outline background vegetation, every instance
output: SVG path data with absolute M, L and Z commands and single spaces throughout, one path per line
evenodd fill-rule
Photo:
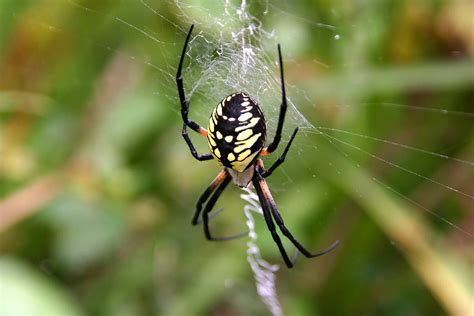
M 64 315 L 268 315 L 256 292 L 252 273 L 246 261 L 245 240 L 211 244 L 204 239 L 201 227 L 191 227 L 190 221 L 196 199 L 219 170 L 213 163 L 198 163 L 191 157 L 180 134 L 181 122 L 172 78 L 191 16 L 199 29 L 208 32 L 209 23 L 199 14 L 223 11 L 220 1 L 194 1 L 192 6 L 171 1 L 0 1 L 0 316 Z M 272 0 L 267 3 L 251 3 L 250 9 L 268 30 L 274 29 L 285 50 L 286 78 L 290 88 L 292 99 L 311 125 L 333 128 L 320 131 L 347 143 L 329 142 L 314 129 L 306 128 L 282 169 L 268 181 L 289 228 L 311 249 L 319 249 L 339 238 L 342 243 L 336 251 L 319 259 L 300 260 L 292 271 L 283 267 L 276 275 L 279 297 L 286 315 L 473 315 L 474 181 L 473 165 L 474 7 L 471 1 L 298 1 L 294 3 Z M 223 234 L 245 229 L 239 190 L 232 187 L 217 206 L 227 209 L 213 224 Z M 257 230 L 263 255 L 271 262 L 282 262 L 262 220 L 258 220 Z M 335 129 L 350 131 L 367 137 L 338 133 Z M 391 142 L 427 150 L 426 154 Z M 211 106 L 198 114 L 205 117 Z M 139 29 L 158 39 L 157 43 Z

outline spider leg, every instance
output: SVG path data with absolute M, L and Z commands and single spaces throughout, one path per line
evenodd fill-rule
M 252 177 L 252 182 L 256 190 L 262 209 L 265 221 L 269 230 L 271 233 L 273 239 L 277 245 L 283 259 L 288 268 L 292 268 L 293 264 L 288 256 L 280 238 L 277 232 L 276 233 L 276 228 L 274 223 L 266 200 L 262 189 L 260 186 L 260 181 L 265 181 L 261 176 L 257 176 L 257 172 L 255 172 L 253 179 Z
M 321 252 L 313 253 L 309 252 L 299 241 L 295 239 L 289 230 L 287 229 L 274 201 L 267 184 L 261 174 L 263 171 L 263 162 L 258 159 L 255 173 L 253 182 L 259 196 L 259 199 L 265 201 L 269 208 L 277 225 L 279 226 L 280 230 L 293 244 L 302 254 L 309 258 L 321 256 L 329 252 L 338 246 L 339 242 L 338 240 L 329 247 Z M 262 209 L 264 204 L 262 203 Z M 280 252 L 281 250 L 280 246 L 279 244 Z
M 181 107 L 181 113 L 183 121 L 186 125 L 206 138 L 208 131 L 203 128 L 193 121 L 188 118 L 189 108 L 189 103 L 186 99 L 183 82 L 182 71 L 182 67 L 185 55 L 186 55 L 187 48 L 192 32 L 194 25 L 191 25 L 188 33 L 186 39 L 180 59 L 176 77 L 176 80 Z
M 202 136 L 207 137 L 208 131 L 200 126 L 196 123 L 188 118 L 189 108 L 189 103 L 186 99 L 183 82 L 182 73 L 182 67 L 187 48 L 191 35 L 194 25 L 191 25 L 190 29 L 187 35 L 186 39 L 180 59 L 176 77 L 177 88 L 181 105 L 181 112 L 183 123 L 182 135 L 186 142 L 194 158 L 200 161 L 210 160 L 214 157 L 210 154 L 199 155 L 196 150 L 192 142 L 187 133 L 187 127 L 189 127 L 200 134 Z
M 220 208 L 217 210 L 213 211 L 209 213 L 209 221 L 216 217 L 217 216 L 224 211 L 224 208 Z M 197 220 L 197 224 L 202 224 L 203 222 L 202 218 L 200 218 Z
M 213 158 L 212 154 L 208 153 L 209 154 L 199 154 L 195 148 L 192 142 L 187 133 L 187 126 L 184 122 L 183 124 L 182 135 L 186 142 L 190 150 L 193 157 L 199 161 L 203 161 L 212 160 Z
M 340 244 L 339 240 L 337 240 L 330 246 L 324 250 L 320 252 L 312 253 L 307 250 L 299 241 L 295 239 L 291 233 L 286 227 L 282 218 L 278 211 L 273 199 L 269 202 L 271 211 L 275 220 L 281 231 L 294 245 L 302 254 L 309 258 L 318 257 L 326 254 L 336 248 Z M 265 185 L 269 195 L 268 185 L 267 187 L 265 183 Z
M 228 173 L 224 168 L 216 177 L 202 194 L 198 200 L 196 206 L 196 210 L 193 217 L 192 222 L 193 226 L 199 223 L 199 217 L 201 213 L 203 204 L 204 204 L 212 193 L 216 189 L 218 185 L 222 184 L 227 177 L 229 177 Z
M 265 178 L 271 175 L 273 171 L 283 163 L 285 159 L 287 153 L 299 129 L 298 130 L 298 126 L 294 131 L 290 139 L 283 152 L 283 153 L 274 163 L 269 169 L 265 170 L 262 176 Z
M 282 57 L 280 44 L 278 44 L 278 49 L 280 69 L 281 84 L 282 96 L 282 102 L 280 106 L 280 112 L 275 136 L 271 144 L 267 148 L 263 149 L 260 155 L 264 156 L 269 154 L 276 150 L 278 146 L 281 139 L 281 135 L 284 122 L 287 108 L 287 103 L 285 87 L 284 74 Z
M 248 234 L 248 232 L 245 232 L 238 234 L 226 237 L 212 237 L 209 226 L 209 214 L 220 196 L 225 189 L 229 183 L 231 178 L 227 173 L 227 177 L 224 178 L 212 195 L 206 205 L 203 211 L 202 218 L 203 220 L 204 232 L 207 239 L 213 241 L 223 241 L 236 239 L 244 236 Z

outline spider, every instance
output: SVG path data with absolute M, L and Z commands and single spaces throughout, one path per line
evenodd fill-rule
M 195 159 L 199 161 L 215 160 L 224 167 L 198 199 L 195 213 L 192 220 L 193 225 L 200 223 L 199 218 L 202 212 L 202 221 L 205 235 L 208 240 L 224 240 L 233 238 L 220 238 L 212 236 L 209 227 L 210 212 L 218 199 L 231 180 L 240 187 L 247 187 L 252 184 L 256 191 L 261 205 L 265 221 L 286 265 L 291 269 L 293 262 L 289 257 L 276 230 L 275 221 L 281 231 L 303 255 L 309 258 L 321 256 L 331 251 L 338 245 L 339 241 L 334 242 L 331 246 L 321 252 L 311 253 L 297 241 L 286 227 L 272 196 L 265 180 L 278 167 L 284 162 L 287 153 L 298 131 L 298 127 L 294 130 L 289 141 L 282 154 L 269 169 L 265 169 L 260 157 L 269 155 L 276 150 L 280 142 L 287 106 L 281 51 L 280 45 L 278 44 L 282 99 L 275 137 L 269 145 L 265 147 L 266 135 L 266 124 L 263 112 L 257 102 L 250 96 L 243 92 L 236 92 L 224 98 L 214 109 L 209 120 L 209 125 L 207 130 L 188 118 L 189 108 L 189 102 L 186 98 L 183 85 L 182 66 L 194 25 L 191 25 L 185 41 L 178 68 L 176 78 L 177 87 L 181 106 L 181 113 L 183 121 L 182 135 Z M 187 132 L 187 126 L 207 139 L 208 145 L 211 153 L 202 155 L 197 152 Z M 203 203 L 207 203 L 203 209 Z

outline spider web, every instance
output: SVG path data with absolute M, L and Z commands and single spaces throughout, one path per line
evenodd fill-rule
M 421 148 L 385 135 L 372 135 L 368 129 L 352 124 L 347 124 L 360 108 L 377 107 L 390 120 L 395 120 L 399 108 L 411 113 L 422 113 L 441 120 L 455 116 L 461 121 L 472 120 L 474 114 L 433 107 L 420 107 L 391 102 L 352 101 L 357 92 L 347 90 L 358 88 L 337 77 L 325 85 L 319 85 L 316 78 L 305 78 L 308 84 L 292 85 L 292 79 L 304 76 L 305 66 L 323 70 L 346 66 L 349 72 L 354 65 L 331 65 L 316 59 L 297 63 L 293 57 L 297 45 L 304 45 L 300 40 L 298 25 L 310 25 L 315 36 L 334 45 L 348 40 L 338 25 L 325 24 L 316 16 L 310 14 L 306 17 L 291 13 L 291 7 L 280 8 L 274 1 L 269 0 L 259 4 L 247 0 L 235 1 L 225 0 L 218 6 L 209 6 L 203 1 L 167 1 L 155 2 L 143 0 L 129 12 L 103 12 L 100 7 L 83 1 L 65 0 L 64 4 L 86 16 L 104 18 L 117 25 L 118 32 L 124 32 L 135 38 L 146 38 L 146 46 L 131 45 L 125 48 L 119 46 L 111 40 L 98 42 L 104 49 L 123 54 L 130 60 L 151 72 L 154 97 L 167 99 L 175 106 L 168 109 L 179 116 L 178 100 L 174 78 L 179 56 L 189 25 L 196 24 L 187 54 L 183 74 L 186 93 L 191 102 L 191 118 L 205 126 L 212 108 L 224 97 L 236 91 L 244 91 L 255 97 L 262 107 L 269 126 L 269 139 L 273 137 L 281 101 L 281 92 L 277 54 L 277 43 L 281 42 L 286 74 L 288 109 L 281 147 L 285 145 L 294 127 L 298 126 L 302 128 L 296 139 L 285 163 L 279 170 L 279 181 L 272 182 L 272 190 L 276 196 L 291 195 L 296 182 L 298 191 L 319 189 L 316 193 L 321 199 L 332 191 L 324 180 L 320 169 L 327 169 L 339 177 L 349 177 L 350 173 L 335 162 L 336 156 L 328 156 L 327 147 L 358 169 L 366 170 L 373 165 L 395 176 L 402 174 L 416 181 L 421 179 L 430 185 L 434 192 L 441 192 L 445 195 L 453 195 L 472 203 L 474 192 L 451 183 L 447 176 L 435 177 L 424 170 L 420 170 L 390 157 L 393 152 L 419 154 L 420 159 L 434 160 L 441 159 L 460 165 L 471 174 L 474 163 L 468 155 L 455 157 L 437 150 Z M 411 208 L 453 229 L 467 239 L 473 239 L 473 232 L 448 218 L 449 206 L 444 210 L 433 210 L 428 198 L 406 194 L 409 190 L 401 186 L 392 185 L 382 174 L 371 177 L 371 183 L 405 200 Z M 294 164 L 312 176 L 311 184 L 300 184 L 295 175 L 286 172 L 286 166 Z M 334 85 L 341 95 L 336 104 L 319 104 L 315 96 L 324 96 L 327 90 L 334 93 Z M 51 21 L 37 20 L 32 16 L 31 23 L 48 28 L 53 32 L 63 32 Z M 338 116 L 336 120 L 308 120 L 315 111 L 322 117 Z M 369 200 L 372 193 L 360 188 L 360 200 Z M 287 30 L 279 25 L 278 20 L 289 22 L 295 30 Z M 174 30 L 173 39 L 159 30 L 164 27 Z M 150 20 L 156 21 L 154 25 L 142 25 L 139 19 Z M 378 151 L 376 144 L 386 145 L 388 153 Z M 374 145 L 368 148 L 361 140 L 370 140 Z M 390 84 L 397 87 L 403 84 L 395 81 Z M 207 149 L 201 142 L 200 153 Z M 325 226 L 320 222 L 316 230 Z M 334 211 L 342 205 L 333 205 Z M 171 16 L 168 11 L 179 12 Z M 355 77 L 363 83 L 364 78 Z M 333 13 L 342 17 L 342 12 Z M 293 69 L 302 73 L 296 75 Z
M 264 110 L 269 127 L 269 139 L 275 129 L 281 101 L 281 90 L 276 51 L 276 44 L 286 35 L 277 33 L 274 29 L 266 29 L 262 22 L 249 13 L 249 1 L 243 1 L 232 5 L 230 1 L 224 1 L 222 11 L 215 12 L 180 1 L 176 1 L 175 5 L 182 10 L 181 18 L 198 25 L 205 21 L 206 29 L 202 29 L 192 40 L 187 55 L 189 64 L 184 71 L 185 83 L 188 98 L 192 101 L 191 112 L 202 122 L 207 122 L 209 110 L 226 95 L 236 91 L 244 91 L 255 97 Z M 319 106 L 312 100 L 307 91 L 292 85 L 287 81 L 288 108 L 283 134 L 284 144 L 295 126 L 299 126 L 303 132 L 298 135 L 289 157 L 297 160 L 318 178 L 318 166 L 314 166 L 314 159 L 324 150 L 324 146 L 328 145 L 358 168 L 367 160 L 416 179 L 421 179 L 451 193 L 473 201 L 474 192 L 458 188 L 442 179 L 436 179 L 417 170 L 394 161 L 386 156 L 372 152 L 372 148 L 367 148 L 359 144 L 361 139 L 371 140 L 375 144 L 386 144 L 394 148 L 417 153 L 424 159 L 440 159 L 452 161 L 472 170 L 474 162 L 465 158 L 459 158 L 379 137 L 368 135 L 366 131 L 360 132 L 337 127 L 338 123 L 334 126 L 322 126 L 315 122 L 309 122 L 300 109 L 313 109 L 324 112 L 323 106 Z M 414 106 L 385 102 L 353 104 L 349 102 L 330 106 L 346 112 L 342 117 L 353 115 L 356 107 L 378 106 L 387 114 L 392 109 L 402 108 L 412 111 L 427 112 L 437 115 L 459 116 L 464 120 L 473 118 L 474 114 L 466 112 Z M 313 25 L 318 32 L 317 36 L 336 42 L 344 40 L 337 27 L 296 16 L 266 1 L 260 8 L 263 16 L 269 15 L 273 18 L 291 18 Z M 473 234 L 407 196 L 380 178 L 373 177 L 373 182 L 402 197 L 417 208 L 428 213 L 463 234 L 472 238 Z M 291 46 L 282 45 L 282 51 L 287 70 L 291 64 Z M 342 171 L 333 166 L 331 159 L 321 162 L 339 175 Z M 277 189 L 282 190 L 293 182 L 291 175 L 285 174 L 286 181 Z M 202 17 L 198 19 L 186 9 L 197 10 Z M 312 63 L 327 68 L 333 67 L 313 59 Z M 298 96 L 298 105 L 292 100 Z M 318 140 L 310 136 L 319 135 Z
M 221 17 L 214 15 L 208 17 L 204 20 L 215 22 L 207 23 L 206 28 L 199 31 L 201 22 L 183 13 L 183 17 L 191 23 L 196 23 L 197 32 L 190 44 L 190 48 L 187 54 L 189 65 L 183 72 L 188 98 L 197 105 L 194 111 L 202 121 L 207 122 L 209 109 L 213 107 L 224 97 L 236 91 L 243 91 L 253 96 L 262 107 L 267 115 L 267 120 L 271 129 L 275 127 L 281 99 L 281 88 L 277 58 L 277 48 L 274 32 L 265 30 L 261 22 L 248 12 L 248 5 L 245 0 L 238 6 L 234 6 L 229 1 L 225 1 Z M 297 109 L 293 102 L 289 98 L 289 118 L 290 124 L 309 127 L 311 126 Z M 181 1 L 179 5 L 184 6 Z
M 286 39 L 284 28 L 279 31 L 270 28 L 250 13 L 250 2 L 243 0 L 238 3 L 224 2 L 222 11 L 214 12 L 182 2 L 174 2 L 182 13 L 180 19 L 196 24 L 197 33 L 191 42 L 187 57 L 189 63 L 184 72 L 185 84 L 191 104 L 192 117 L 197 117 L 200 122 L 207 122 L 210 109 L 226 95 L 236 91 L 244 91 L 255 97 L 265 113 L 271 137 L 275 127 L 281 101 L 280 82 L 276 52 L 276 43 L 284 41 L 282 51 L 287 71 L 293 64 L 291 54 L 293 45 L 298 45 L 296 36 L 290 40 Z M 300 167 L 313 174 L 314 184 L 309 186 L 325 191 L 320 169 L 325 167 L 337 177 L 347 177 L 349 171 L 338 163 L 336 157 L 326 154 L 330 152 L 341 157 L 357 169 L 363 169 L 367 162 L 380 168 L 393 170 L 397 173 L 420 179 L 433 186 L 472 202 L 474 193 L 450 184 L 447 180 L 435 178 L 409 166 L 401 164 L 387 155 L 376 153 L 374 147 L 367 147 L 361 143 L 360 139 L 369 139 L 375 143 L 390 145 L 394 148 L 418 153 L 425 159 L 445 159 L 462 165 L 472 172 L 474 164 L 471 160 L 451 156 L 379 137 L 370 136 L 367 131 L 355 132 L 338 126 L 351 126 L 342 122 L 333 126 L 321 126 L 319 122 L 309 122 L 299 109 L 311 109 L 320 110 L 310 95 L 312 87 L 308 86 L 306 91 L 296 87 L 286 80 L 289 106 L 283 139 L 287 141 L 293 128 L 298 125 L 304 132 L 299 135 L 289 155 L 289 161 L 298 161 Z M 411 209 L 426 213 L 468 238 L 474 238 L 473 233 L 424 205 L 423 198 L 405 195 L 402 187 L 393 186 L 382 176 L 371 176 L 372 183 L 407 202 Z M 258 293 L 273 315 L 279 315 L 281 311 L 275 290 L 274 272 L 265 262 L 249 259 L 257 281 Z M 313 25 L 317 35 L 333 43 L 344 41 L 345 37 L 339 33 L 337 27 L 296 17 L 266 1 L 260 8 L 260 15 L 269 19 L 283 19 L 293 18 Z M 464 119 L 472 118 L 472 113 L 459 112 L 433 108 L 424 109 L 398 104 L 379 102 L 378 106 L 388 113 L 394 108 L 401 107 L 407 110 L 431 111 L 434 115 L 459 115 Z M 337 109 L 344 108 L 343 120 L 349 121 L 360 106 L 369 108 L 372 104 L 351 104 L 350 93 L 348 97 L 341 96 Z M 283 182 L 271 184 L 274 192 L 288 191 L 296 183 L 292 175 L 286 173 L 284 167 L 280 171 L 283 175 Z M 366 191 L 361 186 L 357 193 L 362 201 L 371 199 L 372 189 Z M 315 60 L 310 63 L 324 69 L 333 67 Z M 251 214 L 247 211 L 248 225 L 252 233 Z M 248 252 L 257 249 L 253 243 Z M 190 14 L 195 9 L 200 14 Z M 381 204 L 379 208 L 384 208 L 388 205 Z M 305 66 L 295 65 L 300 68 Z

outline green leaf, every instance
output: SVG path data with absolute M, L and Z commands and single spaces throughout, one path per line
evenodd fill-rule
M 70 297 L 64 289 L 33 267 L 13 257 L 5 256 L 0 258 L 0 315 L 5 316 L 29 316 L 33 315 L 62 316 L 78 316 L 83 315 Z

